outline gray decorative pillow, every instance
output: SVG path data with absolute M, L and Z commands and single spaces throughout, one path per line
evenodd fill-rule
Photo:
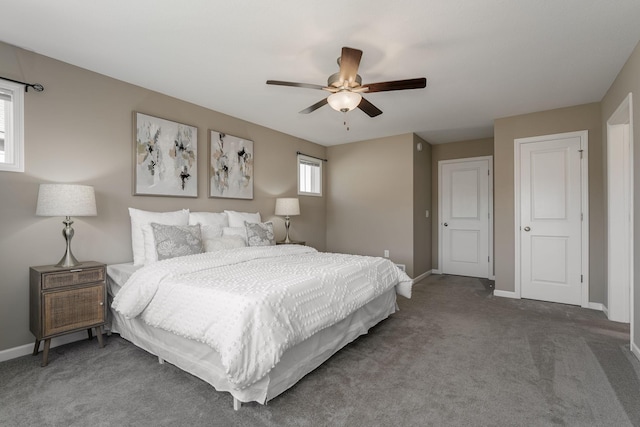
M 250 223 L 245 221 L 245 225 L 247 237 L 247 242 L 248 246 L 266 246 L 275 245 L 275 239 L 272 222 L 260 223 Z
M 156 223 L 150 223 L 154 234 L 156 251 L 158 256 L 158 261 L 176 257 L 202 253 L 203 248 L 200 225 L 182 226 L 165 225 Z

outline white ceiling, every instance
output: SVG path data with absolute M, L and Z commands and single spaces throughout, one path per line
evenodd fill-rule
M 640 38 L 640 0 L 321 0 L 224 0 L 94 0 L 0 0 L 0 40 L 45 55 L 326 146 L 412 132 L 434 144 L 493 136 L 494 118 L 600 101 Z M 297 113 L 328 95 L 324 91 L 265 85 L 267 79 L 324 84 L 328 76 L 338 70 L 336 61 L 343 45 L 364 50 L 359 70 L 363 84 L 427 76 L 427 89 L 365 94 L 366 98 L 385 113 L 372 119 L 359 110 L 347 113 L 349 132 L 343 125 L 344 115 L 326 106 L 306 116 Z

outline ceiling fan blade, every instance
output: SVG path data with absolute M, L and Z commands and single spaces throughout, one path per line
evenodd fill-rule
M 297 87 L 313 89 L 318 89 L 323 90 L 324 86 L 312 84 L 302 83 L 291 82 L 272 80 L 267 80 L 266 84 L 273 85 L 288 86 L 293 87 Z
M 422 77 L 424 78 L 419 78 L 403 80 L 384 82 L 362 85 L 368 87 L 367 93 L 402 90 L 413 89 L 426 88 L 426 78 Z
M 328 104 L 327 98 L 325 98 L 320 101 L 305 109 L 299 112 L 301 114 L 307 114 L 312 112 L 327 104 Z
M 347 47 L 342 47 L 342 54 L 339 61 L 340 69 L 340 82 L 348 82 L 349 86 L 356 81 L 357 73 L 361 58 L 362 54 L 361 50 L 351 48 Z
M 383 113 L 382 112 L 382 111 L 375 106 L 370 102 L 363 97 L 358 107 L 360 109 L 364 112 L 369 116 L 371 117 L 375 117 Z

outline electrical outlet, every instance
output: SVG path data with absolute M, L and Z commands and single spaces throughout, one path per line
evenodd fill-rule
M 387 258 L 389 257 L 389 250 L 384 250 L 384 257 Z
M 429 210 L 426 210 L 426 218 L 429 218 Z

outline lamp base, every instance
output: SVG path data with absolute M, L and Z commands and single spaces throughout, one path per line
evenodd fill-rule
M 66 241 L 66 250 L 64 255 L 60 261 L 56 265 L 56 267 L 73 267 L 77 266 L 81 264 L 73 255 L 71 249 L 71 240 L 74 234 L 74 230 L 71 226 L 72 222 L 69 216 L 63 222 L 66 226 L 62 231 L 63 236 Z
M 59 267 L 75 267 L 81 265 L 81 261 L 80 263 L 73 255 L 70 250 L 69 251 L 65 253 L 61 260 L 54 266 Z
M 286 234 L 285 238 L 283 242 L 284 243 L 286 244 L 291 243 L 289 236 L 290 218 L 287 214 L 287 216 L 285 216 L 285 224 Z

